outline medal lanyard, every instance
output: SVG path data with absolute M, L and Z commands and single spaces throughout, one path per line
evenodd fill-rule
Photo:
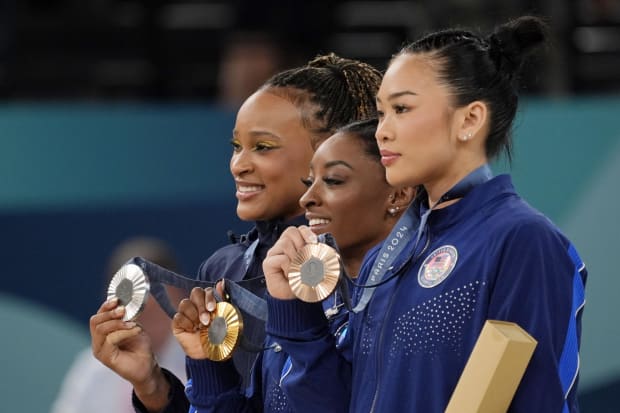
M 395 225 L 388 237 L 384 242 L 373 264 L 367 284 L 361 285 L 351 281 L 356 287 L 365 289 L 359 301 L 352 311 L 357 314 L 365 309 L 377 287 L 387 282 L 402 272 L 396 271 L 384 280 L 383 278 L 388 270 L 392 269 L 392 265 L 396 258 L 401 254 L 412 238 L 412 230 L 417 219 L 417 211 L 410 207 Z M 420 216 L 414 244 L 412 250 L 414 254 L 418 248 L 419 241 L 428 230 L 427 221 L 432 210 L 439 204 L 465 196 L 473 187 L 488 181 L 492 178 L 492 172 L 488 164 L 484 164 L 469 174 L 443 195 L 439 199 L 436 203 Z M 425 247 L 419 254 L 408 262 L 413 263 L 424 253 Z
M 171 304 L 167 293 L 163 285 L 169 285 L 189 291 L 194 287 L 207 288 L 209 287 L 214 288 L 218 281 L 208 281 L 193 279 L 176 273 L 140 257 L 134 257 L 126 264 L 134 264 L 139 266 L 147 276 L 152 294 L 160 306 L 167 314 L 171 319 L 177 311 Z M 226 279 L 225 286 L 226 293 L 228 294 L 232 303 L 245 312 L 262 321 L 265 321 L 267 316 L 267 306 L 265 301 L 240 285 L 252 281 L 258 277 L 248 279 L 244 279 L 238 282 Z M 254 258 L 254 253 L 258 244 L 258 238 L 248 248 L 244 254 L 244 273 L 247 272 Z
M 152 294 L 164 311 L 172 318 L 177 311 L 171 304 L 168 295 L 163 285 L 169 285 L 184 289 L 188 291 L 195 287 L 206 288 L 215 286 L 217 282 L 192 279 L 176 273 L 140 257 L 135 257 L 127 263 L 139 266 L 147 276 Z M 242 286 L 242 285 L 264 276 L 240 280 L 238 283 L 227 278 L 224 285 L 231 302 L 241 310 L 259 320 L 266 321 L 267 317 L 267 302 Z M 258 244 L 258 238 L 248 248 L 244 254 L 244 271 L 247 272 L 254 259 L 254 253 Z M 336 248 L 336 244 L 331 234 L 322 234 L 318 236 L 319 241 Z

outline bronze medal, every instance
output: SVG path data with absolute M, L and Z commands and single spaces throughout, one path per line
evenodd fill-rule
M 144 272 L 138 265 L 132 264 L 127 264 L 120 268 L 113 277 L 108 288 L 107 299 L 118 298 L 119 305 L 125 306 L 125 314 L 122 321 L 129 321 L 135 319 L 143 309 L 148 298 L 150 286 L 147 278 Z
M 301 249 L 296 257 L 291 263 L 288 276 L 290 286 L 294 294 L 303 301 L 308 302 L 315 302 L 322 301 L 332 293 L 337 285 L 341 268 L 339 254 L 335 249 L 324 243 L 318 243 L 314 244 L 307 244 Z
M 239 312 L 232 304 L 225 302 L 218 302 L 209 325 L 201 327 L 200 332 L 201 343 L 206 357 L 213 361 L 223 361 L 230 358 L 241 338 L 243 329 L 243 321 Z

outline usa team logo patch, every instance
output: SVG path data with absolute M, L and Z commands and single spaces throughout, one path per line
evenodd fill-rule
M 420 268 L 418 274 L 418 281 L 420 285 L 425 288 L 431 288 L 436 286 L 445 280 L 453 270 L 457 262 L 458 257 L 458 253 L 455 247 L 450 245 L 445 245 L 435 250 L 425 259 Z

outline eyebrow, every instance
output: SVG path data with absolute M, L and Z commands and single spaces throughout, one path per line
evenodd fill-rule
M 342 160 L 334 160 L 336 161 L 331 161 L 326 163 L 325 166 L 325 168 L 330 168 L 338 165 L 342 165 L 352 170 L 354 169 L 350 164 Z
M 281 137 L 271 132 L 262 130 L 255 130 L 257 131 L 253 131 L 249 132 L 249 135 L 254 138 L 256 138 L 264 136 L 272 137 L 272 138 L 280 140 L 282 138 Z M 232 132 L 233 136 L 239 135 L 238 134 L 237 129 L 236 131 L 234 128 Z
M 387 101 L 392 100 L 402 96 L 409 95 L 417 96 L 418 94 L 414 92 L 408 90 L 404 90 L 406 91 L 396 92 L 389 95 L 388 94 Z M 377 96 L 376 95 L 375 100 L 380 102 L 382 100 Z

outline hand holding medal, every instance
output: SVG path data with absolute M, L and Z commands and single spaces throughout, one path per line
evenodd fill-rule
M 318 242 L 317 236 L 307 226 L 291 227 L 284 231 L 280 238 L 267 254 L 267 258 L 262 262 L 269 292 L 272 297 L 280 299 L 298 298 L 307 302 L 313 302 L 322 301 L 334 291 L 338 282 L 341 269 L 340 257 L 337 251 L 325 243 Z
M 117 298 L 119 305 L 125 306 L 124 321 L 132 321 L 137 317 L 144 307 L 150 295 L 154 295 L 159 303 L 173 318 L 173 332 L 188 356 L 197 359 L 209 359 L 215 361 L 221 361 L 229 359 L 241 340 L 243 329 L 243 321 L 240 311 L 232 304 L 221 300 L 217 301 L 212 287 L 203 288 L 204 283 L 184 277 L 137 257 L 121 267 L 111 280 L 108 290 L 108 299 Z M 191 290 L 190 297 L 181 301 L 178 310 L 170 308 L 165 290 L 161 284 L 162 279 L 165 283 L 186 287 L 198 285 Z M 218 286 L 219 296 L 225 296 L 222 282 Z
M 324 300 L 333 292 L 337 285 L 339 278 L 341 267 L 339 254 L 335 249 L 324 243 L 317 243 L 315 244 L 307 244 L 300 250 L 295 258 L 290 265 L 288 275 L 289 284 L 294 294 L 303 301 L 310 302 L 316 302 Z
M 178 312 L 174 316 L 172 325 L 173 333 L 188 356 L 194 359 L 202 359 L 206 358 L 213 361 L 224 361 L 231 357 L 241 338 L 243 330 L 243 322 L 241 314 L 235 306 L 225 301 L 216 301 L 216 296 L 212 288 L 201 288 L 197 287 L 192 290 L 189 298 L 184 300 L 180 303 Z M 218 283 L 218 291 L 220 295 L 224 295 L 222 285 Z

